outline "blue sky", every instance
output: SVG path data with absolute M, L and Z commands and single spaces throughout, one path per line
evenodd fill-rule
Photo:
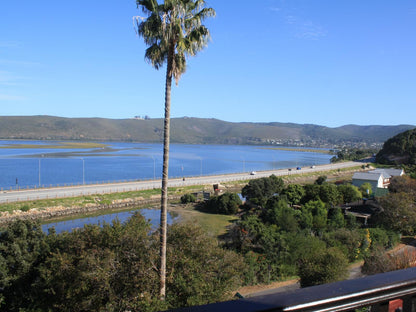
M 347 124 L 378 125 L 416 124 L 416 1 L 406 0 L 207 0 L 208 5 L 217 11 L 217 17 L 206 22 L 211 32 L 211 41 L 206 49 L 188 61 L 188 68 L 177 86 L 172 87 L 172 106 L 171 117 L 190 117 L 213 118 L 234 122 L 279 122 L 310 123 L 334 127 Z M 135 0 L 76 0 L 66 1 L 46 0 L 36 1 L 0 1 L 0 95 L 1 115 L 48 115 L 70 117 L 130 118 L 138 114 L 162 119 L 164 112 L 164 88 L 165 68 L 157 71 L 144 61 L 145 46 L 142 39 L 135 34 L 131 17 L 144 14 L 136 8 Z

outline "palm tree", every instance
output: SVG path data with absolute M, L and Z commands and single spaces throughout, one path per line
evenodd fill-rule
M 148 47 L 145 53 L 145 59 L 149 61 L 154 68 L 159 69 L 163 64 L 167 63 L 165 90 L 164 143 L 161 200 L 160 241 L 160 265 L 159 269 L 160 281 L 160 296 L 163 301 L 166 291 L 166 253 L 167 231 L 167 201 L 169 153 L 170 129 L 171 86 L 173 77 L 177 85 L 181 75 L 186 71 L 186 57 L 195 55 L 206 46 L 209 38 L 209 30 L 201 23 L 205 18 L 215 16 L 215 11 L 211 8 L 206 8 L 205 0 L 166 0 L 161 5 L 155 0 L 136 0 L 137 7 L 142 9 L 148 18 L 136 17 L 137 32 L 144 40 Z

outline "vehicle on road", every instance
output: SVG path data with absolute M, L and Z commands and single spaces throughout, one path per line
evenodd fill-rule
M 250 175 L 256 175 L 258 173 L 256 171 L 252 171 L 251 170 Z

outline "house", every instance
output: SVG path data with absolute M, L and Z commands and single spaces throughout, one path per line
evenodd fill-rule
M 394 176 L 402 176 L 404 173 L 403 169 L 386 168 L 388 169 L 377 169 L 366 172 L 357 172 L 353 174 L 352 180 L 352 184 L 358 187 L 365 183 L 370 183 L 374 194 L 382 194 L 386 192 L 388 187 L 390 183 L 390 179 Z
M 382 173 L 384 172 L 393 177 L 394 176 L 400 176 L 404 175 L 404 170 L 402 169 L 388 168 L 384 168 L 386 169 L 375 169 L 368 172 L 373 172 L 378 173 L 376 172 Z
M 376 190 L 378 188 L 387 188 L 389 184 L 391 176 L 389 175 L 385 172 L 355 172 L 352 178 L 352 184 L 358 187 L 365 183 L 370 183 L 372 187 L 373 190 Z

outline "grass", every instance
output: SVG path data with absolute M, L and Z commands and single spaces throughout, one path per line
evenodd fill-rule
M 62 198 L 26 201 L 0 204 L 0 212 L 18 210 L 27 211 L 34 208 L 41 210 L 50 207 L 55 207 L 59 206 L 68 207 L 84 207 L 88 204 L 111 204 L 113 201 L 134 198 L 152 199 L 152 197 L 160 195 L 160 189 L 152 189 L 148 190 L 135 191 L 119 193 L 99 194 L 66 198 Z M 182 194 L 200 191 L 205 187 L 201 186 L 188 186 L 186 187 L 182 187 L 168 188 L 169 195 L 180 195 Z
M 180 216 L 179 220 L 185 222 L 191 222 L 199 224 L 204 230 L 208 234 L 217 237 L 226 233 L 227 227 L 239 218 L 233 215 L 228 215 L 212 214 L 200 211 L 195 209 L 193 205 L 187 205 L 177 205 L 172 207 L 169 211 L 171 213 L 176 213 Z

